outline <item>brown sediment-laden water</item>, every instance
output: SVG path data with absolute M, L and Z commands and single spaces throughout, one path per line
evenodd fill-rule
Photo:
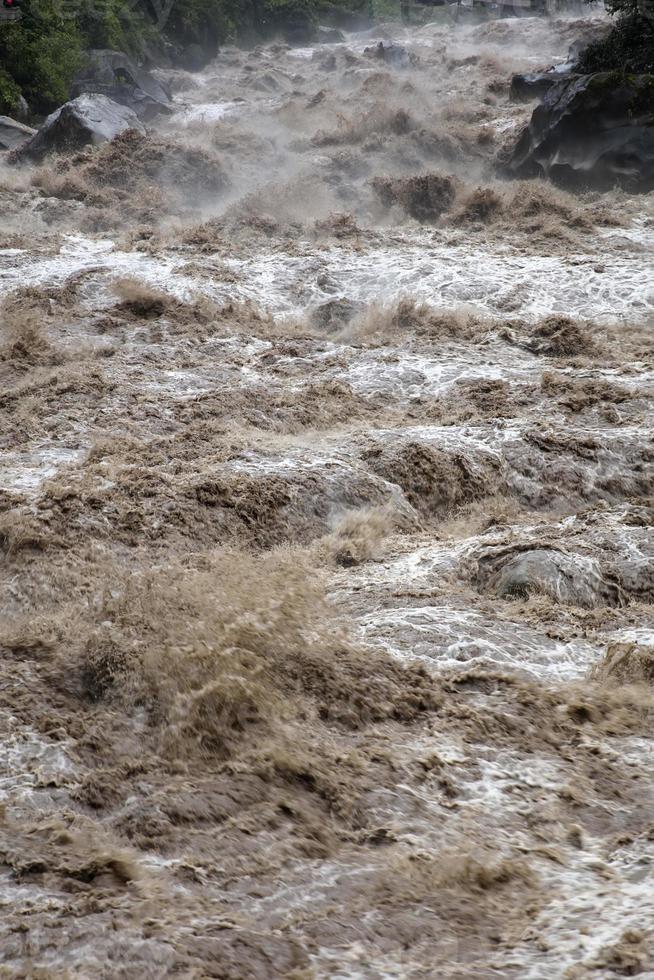
M 36 978 L 543 978 L 653 976 L 654 466 L 654 196 L 613 192 L 570 195 L 542 181 L 498 181 L 496 164 L 532 112 L 507 100 L 510 73 L 564 61 L 569 44 L 597 29 L 595 20 L 523 18 L 466 26 L 382 27 L 332 46 L 225 49 L 203 73 L 162 72 L 175 91 L 174 115 L 72 157 L 0 171 L 3 226 L 0 238 L 0 656 L 0 976 Z M 373 47 L 384 37 L 404 48 L 389 64 Z

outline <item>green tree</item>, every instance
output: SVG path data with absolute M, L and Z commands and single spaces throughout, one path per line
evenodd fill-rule
M 606 0 L 613 12 L 618 15 L 611 31 L 604 37 L 590 44 L 582 54 L 578 68 L 582 73 L 591 73 L 603 71 L 618 71 L 630 74 L 643 73 L 654 73 L 654 19 L 650 20 L 643 9 L 643 3 L 647 3 L 651 0 Z
M 297 39 L 308 38 L 320 20 L 355 22 L 357 17 L 371 11 L 383 17 L 399 5 L 397 0 L 177 0 L 171 5 L 170 0 L 22 0 L 23 17 L 20 21 L 0 27 L 0 111 L 11 114 L 22 92 L 34 113 L 46 113 L 68 100 L 72 78 L 83 62 L 84 50 L 90 48 L 114 48 L 137 57 L 167 40 L 179 52 L 193 44 L 197 49 L 193 64 L 211 58 L 219 45 L 228 40 L 252 40 L 269 37 L 278 32 Z
M 145 5 L 127 0 L 77 0 L 75 18 L 84 43 L 84 48 L 110 48 L 138 56 L 142 52 L 144 40 L 156 40 L 156 31 L 153 21 L 147 16 Z
M 20 88 L 14 80 L 4 69 L 0 69 L 0 114 L 7 115 L 12 115 L 17 109 L 21 92 Z
M 33 110 L 40 112 L 49 112 L 67 99 L 71 80 L 82 62 L 83 39 L 74 19 L 68 17 L 62 13 L 62 4 L 56 0 L 24 0 L 22 20 L 4 26 L 0 31 L 0 66 L 5 77 L 9 77 L 17 88 L 21 90 Z
M 606 36 L 589 45 L 582 55 L 578 68 L 585 73 L 616 70 L 628 73 L 654 73 L 654 0 L 605 0 L 606 10 L 617 16 L 613 28 Z

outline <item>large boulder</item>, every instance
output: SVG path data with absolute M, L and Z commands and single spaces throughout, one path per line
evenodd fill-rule
M 571 73 L 571 67 L 568 62 L 539 72 L 513 74 L 511 81 L 509 95 L 510 100 L 514 102 L 527 102 L 536 99 L 542 99 L 551 88 Z
M 171 94 L 167 87 L 145 70 L 138 68 L 126 54 L 117 51 L 96 49 L 89 52 L 86 66 L 78 73 L 73 82 L 71 92 L 73 98 L 85 94 L 102 94 L 116 102 L 131 109 L 141 120 L 148 121 L 159 114 L 171 112 Z
M 567 61 L 554 65 L 542 71 L 527 73 L 519 73 L 512 76 L 509 94 L 510 101 L 525 102 L 542 98 L 555 84 L 568 77 L 576 70 L 580 58 L 586 46 L 586 42 L 582 40 L 577 40 L 569 47 Z
M 487 549 L 479 558 L 477 584 L 482 590 L 506 599 L 527 598 L 531 595 L 546 595 L 555 602 L 589 608 L 601 606 L 618 606 L 624 603 L 624 593 L 611 576 L 605 575 L 596 560 L 589 557 L 567 553 L 553 547 L 522 545 Z
M 508 161 L 506 169 L 511 176 L 530 178 L 544 176 L 571 189 L 608 189 L 616 185 L 632 191 L 648 191 L 654 188 L 654 74 L 627 75 L 617 72 L 604 72 L 585 76 L 570 76 L 551 88 L 540 105 L 535 108 L 530 123 L 521 135 Z
M 36 130 L 9 117 L 5 116 L 0 116 L 0 150 L 12 150 L 35 134 Z
M 314 308 L 311 312 L 310 318 L 313 326 L 328 333 L 340 330 L 350 322 L 365 309 L 364 304 L 346 297 L 341 297 L 328 300 Z
M 115 102 L 103 95 L 83 95 L 65 104 L 50 115 L 35 135 L 13 151 L 13 160 L 18 161 L 28 160 L 38 162 L 51 152 L 73 152 L 89 144 L 96 145 L 111 140 L 119 134 L 129 129 L 135 129 L 144 134 L 145 128 L 133 111 Z

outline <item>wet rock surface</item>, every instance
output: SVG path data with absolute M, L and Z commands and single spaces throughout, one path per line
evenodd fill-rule
M 515 74 L 511 80 L 509 95 L 512 101 L 521 102 L 526 102 L 542 98 L 554 85 L 561 81 L 561 73 L 551 68 L 544 72 L 523 73 Z
M 544 594 L 558 602 L 588 607 L 614 605 L 620 604 L 622 597 L 617 586 L 606 581 L 594 561 L 550 549 L 525 548 L 485 555 L 479 559 L 478 584 L 504 598 L 526 598 L 534 594 Z
M 618 72 L 575 76 L 558 83 L 548 91 L 541 105 L 536 108 L 529 124 L 517 144 L 509 163 L 509 171 L 516 176 L 532 177 L 543 175 L 566 187 L 609 189 L 617 184 L 630 190 L 650 191 L 654 186 L 654 75 L 623 75 Z
M 133 129 L 143 132 L 143 128 L 136 115 L 131 109 L 121 105 L 104 95 L 80 95 L 51 114 L 32 138 L 20 145 L 15 154 L 17 160 L 39 161 L 51 153 L 71 153 L 88 145 L 97 145 L 109 141 L 126 130 Z
M 575 73 L 579 74 L 577 67 L 588 41 L 576 40 L 569 48 L 567 59 L 542 71 L 517 73 L 512 76 L 509 92 L 509 98 L 514 101 L 525 102 L 543 98 L 546 93 L 555 85 Z
M 71 93 L 72 98 L 85 94 L 102 94 L 121 105 L 128 107 L 142 120 L 146 122 L 163 113 L 171 112 L 171 93 L 155 76 L 144 70 L 137 67 L 125 54 L 116 51 L 95 49 L 88 52 L 86 64 L 73 81 Z
M 0 116 L 0 150 L 9 150 L 13 149 L 34 135 L 36 130 L 7 116 Z
M 173 114 L 71 154 L 0 171 L 4 221 L 0 249 L 0 739 L 1 968 L 10 976 L 363 977 L 589 977 L 652 971 L 651 890 L 653 546 L 652 200 L 613 191 L 573 196 L 544 181 L 496 182 L 496 155 L 527 124 L 531 108 L 508 101 L 507 78 L 562 61 L 571 40 L 597 28 L 590 19 L 504 19 L 473 26 L 388 27 L 337 44 L 224 51 L 200 74 L 161 72 L 175 93 Z M 427 174 L 444 180 L 426 220 L 375 192 L 376 178 L 410 189 Z M 412 57 L 401 69 L 364 53 L 391 39 Z
M 311 314 L 312 323 L 318 328 L 330 332 L 337 331 L 348 323 L 365 309 L 365 305 L 343 297 L 338 299 L 328 300 L 315 307 Z

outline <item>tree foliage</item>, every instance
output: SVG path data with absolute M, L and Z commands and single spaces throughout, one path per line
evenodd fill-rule
M 15 112 L 18 106 L 21 93 L 21 89 L 11 76 L 4 69 L 0 69 L 0 114 L 9 115 Z
M 82 40 L 74 20 L 62 13 L 61 4 L 55 0 L 24 0 L 22 20 L 6 25 L 0 31 L 0 65 L 3 72 L 24 95 L 30 104 L 39 111 L 48 110 L 66 100 L 71 78 L 82 61 Z
M 594 42 L 583 52 L 579 65 L 579 70 L 584 73 L 592 73 L 602 71 L 620 71 L 628 74 L 645 73 L 654 73 L 654 17 L 650 20 L 633 0 L 610 0 L 613 8 L 619 15 L 611 31 L 604 37 Z
M 610 33 L 590 44 L 580 59 L 579 70 L 588 73 L 603 71 L 620 71 L 631 74 L 640 73 L 654 73 L 654 0 L 605 0 L 606 9 L 617 17 Z
M 224 41 L 246 40 L 269 36 L 277 31 L 309 33 L 319 19 L 347 16 L 368 9 L 368 0 L 176 0 L 172 5 L 164 0 L 22 0 L 22 20 L 0 26 L 0 111 L 11 113 L 21 92 L 35 113 L 47 113 L 67 100 L 73 76 L 82 63 L 84 50 L 91 48 L 113 48 L 139 58 L 144 52 L 166 47 L 174 51 L 193 45 L 208 59 Z

